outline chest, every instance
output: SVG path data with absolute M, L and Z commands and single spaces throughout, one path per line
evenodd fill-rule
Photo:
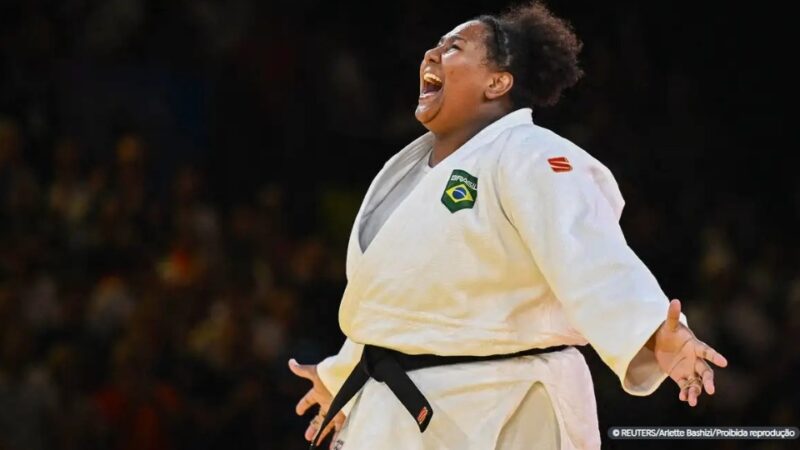
M 364 201 L 355 221 L 349 242 L 347 268 L 349 278 L 366 257 L 375 264 L 380 264 L 387 259 L 402 260 L 408 253 L 411 267 L 414 260 L 435 254 L 453 252 L 466 246 L 479 246 L 491 240 L 502 239 L 502 235 L 511 231 L 498 199 L 494 177 L 496 158 L 490 144 L 454 158 L 449 158 L 429 170 L 417 180 L 413 186 L 406 186 L 407 193 L 385 219 L 366 248 L 359 238 L 375 210 L 380 208 L 382 203 L 413 166 L 414 161 L 405 164 L 388 164 L 375 179 Z

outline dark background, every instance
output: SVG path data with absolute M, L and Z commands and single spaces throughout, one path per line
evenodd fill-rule
M 293 406 L 308 387 L 285 368 L 289 356 L 313 363 L 337 350 L 343 339 L 335 318 L 344 283 L 345 238 L 367 185 L 387 158 L 424 131 L 412 116 L 418 90 L 417 71 L 423 52 L 454 26 L 481 13 L 499 12 L 505 2 L 173 0 L 0 0 L 0 450 L 77 449 L 304 449 L 302 434 L 309 418 L 296 418 Z M 585 44 L 582 60 L 587 76 L 554 108 L 534 112 L 534 121 L 576 142 L 612 169 L 627 201 L 622 223 L 630 245 L 650 267 L 669 296 L 682 299 L 693 331 L 729 357 L 730 368 L 717 371 L 717 395 L 692 409 L 677 400 L 677 389 L 670 381 L 648 398 L 629 397 L 589 347 L 584 349 L 593 371 L 604 448 L 651 448 L 652 442 L 607 441 L 610 425 L 799 425 L 800 257 L 800 180 L 789 112 L 796 23 L 784 8 L 762 3 L 550 1 L 553 11 L 570 20 Z M 681 443 L 674 441 L 658 448 L 793 448 L 785 443 L 732 441 Z

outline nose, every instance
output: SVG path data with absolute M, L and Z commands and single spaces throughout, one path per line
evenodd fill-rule
M 426 51 L 424 57 L 423 62 L 439 63 L 441 57 L 440 46 L 437 46 Z

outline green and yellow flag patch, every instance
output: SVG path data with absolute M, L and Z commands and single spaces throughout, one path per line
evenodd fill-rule
M 453 213 L 460 210 L 473 207 L 477 198 L 478 179 L 465 171 L 456 169 L 450 176 L 441 199 L 442 203 Z

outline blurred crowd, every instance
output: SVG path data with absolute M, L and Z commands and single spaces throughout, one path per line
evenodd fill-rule
M 423 131 L 413 120 L 418 60 L 425 49 L 456 23 L 499 5 L 465 1 L 462 11 L 445 10 L 415 1 L 392 3 L 392 14 L 377 22 L 368 7 L 352 0 L 350 10 L 311 0 L 279 6 L 257 1 L 35 0 L 0 4 L 0 450 L 81 449 L 302 449 L 306 420 L 294 416 L 294 405 L 308 387 L 285 367 L 289 357 L 312 363 L 336 351 L 343 340 L 336 321 L 344 280 L 344 247 L 355 212 L 371 178 L 390 155 Z M 629 242 L 671 296 L 681 299 L 693 331 L 728 357 L 731 367 L 717 372 L 717 395 L 692 411 L 677 400 L 677 388 L 668 384 L 644 400 L 628 396 L 590 348 L 583 349 L 594 374 L 602 436 L 610 425 L 800 425 L 800 391 L 795 384 L 800 368 L 800 180 L 765 135 L 780 141 L 784 123 L 771 91 L 748 89 L 765 75 L 756 68 L 736 68 L 737 78 L 728 77 L 730 56 L 748 47 L 733 34 L 715 42 L 728 25 L 721 20 L 709 32 L 705 18 L 683 20 L 684 34 L 671 34 L 671 12 L 611 5 L 601 10 L 553 0 L 554 10 L 572 19 L 584 42 L 587 78 L 552 111 L 535 111 L 534 120 L 575 141 L 613 169 L 627 202 L 622 224 Z M 727 441 L 703 448 L 751 448 L 748 442 Z M 757 448 L 791 448 L 764 441 Z M 732 28 L 746 17 L 727 17 Z
M 224 214 L 205 197 L 203 170 L 187 166 L 176 171 L 168 198 L 157 199 L 148 187 L 144 144 L 137 135 L 120 136 L 109 164 L 85 164 L 79 145 L 68 139 L 60 140 L 53 149 L 52 173 L 46 179 L 25 163 L 21 149 L 22 138 L 16 123 L 6 120 L 0 122 L 0 422 L 0 449 L 53 449 L 300 448 L 279 443 L 288 437 L 301 444 L 299 431 L 291 437 L 293 404 L 299 391 L 288 379 L 287 354 L 309 360 L 334 350 L 336 306 L 342 285 L 341 258 L 331 254 L 323 239 L 311 235 L 295 239 L 286 234 L 282 210 L 285 199 L 280 187 L 266 186 L 253 203 L 236 205 Z

